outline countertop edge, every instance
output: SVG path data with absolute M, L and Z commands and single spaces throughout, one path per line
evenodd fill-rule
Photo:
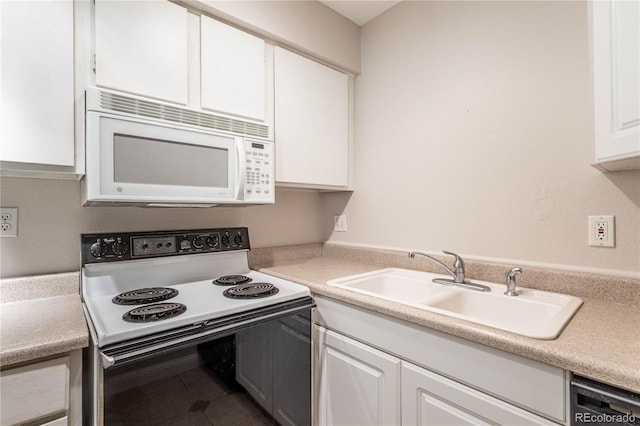
M 0 352 L 0 368 L 4 370 L 19 365 L 37 362 L 41 359 L 45 359 L 64 354 L 87 347 L 89 343 L 89 333 L 81 303 L 80 294 L 64 294 L 56 296 L 29 299 L 13 302 L 2 303 L 2 309 L 0 313 L 2 320 L 2 338 Z M 24 312 L 28 316 L 26 320 L 19 312 Z

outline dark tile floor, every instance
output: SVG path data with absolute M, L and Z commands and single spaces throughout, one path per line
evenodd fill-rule
M 106 397 L 105 424 L 109 426 L 230 426 L 263 426 L 275 424 L 245 392 L 231 389 L 203 367 L 199 367 L 112 395 Z

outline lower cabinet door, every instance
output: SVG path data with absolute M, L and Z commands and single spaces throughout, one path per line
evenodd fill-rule
M 403 361 L 401 377 L 402 385 L 402 425 L 430 425 L 443 426 L 504 424 L 505 425 L 538 425 L 545 424 L 552 425 L 557 424 L 539 416 L 434 373 L 409 363 Z
M 400 399 L 400 360 L 383 352 L 351 339 L 315 325 L 318 336 L 318 346 L 316 354 L 316 366 L 319 370 L 316 387 L 318 404 L 318 424 L 335 426 L 344 425 L 400 425 L 399 403 Z

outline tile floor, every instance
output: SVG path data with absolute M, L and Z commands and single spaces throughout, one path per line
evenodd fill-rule
M 143 387 L 137 387 L 106 397 L 105 426 L 253 426 L 272 425 L 276 423 L 243 391 L 230 389 L 204 367 L 198 367 L 153 382 Z

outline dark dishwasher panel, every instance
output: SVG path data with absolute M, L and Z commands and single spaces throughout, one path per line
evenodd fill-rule
M 594 425 L 640 425 L 640 394 L 605 384 L 579 376 L 574 376 L 571 383 L 571 425 L 578 425 L 587 424 Z

